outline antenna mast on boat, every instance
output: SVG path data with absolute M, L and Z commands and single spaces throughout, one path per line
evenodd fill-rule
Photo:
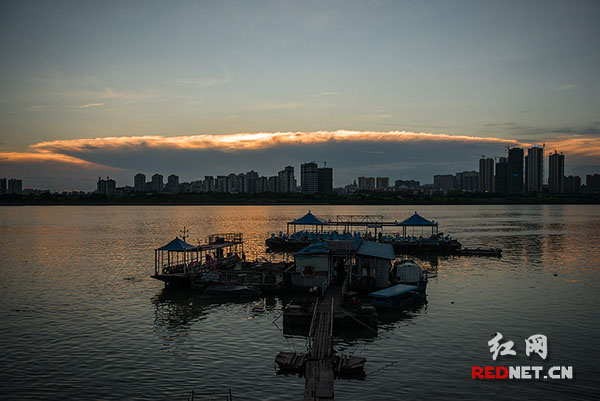
M 184 225 L 184 229 L 179 231 L 182 233 L 182 239 L 184 243 L 186 240 L 186 233 L 189 233 L 189 229 L 188 231 Z

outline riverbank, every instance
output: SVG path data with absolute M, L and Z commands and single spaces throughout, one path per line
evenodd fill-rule
M 266 194 L 191 193 L 179 194 L 139 194 L 120 196 L 107 196 L 96 194 L 75 195 L 55 194 L 27 195 L 6 195 L 0 196 L 0 205 L 5 206 L 48 205 L 48 206 L 65 205 L 83 206 L 88 205 L 249 205 L 491 205 L 516 204 L 600 204 L 600 195 L 580 196 L 556 195 L 543 194 L 528 196 L 500 196 L 493 194 L 453 193 L 445 195 L 410 195 L 394 192 L 362 192 L 357 194 L 347 195 Z

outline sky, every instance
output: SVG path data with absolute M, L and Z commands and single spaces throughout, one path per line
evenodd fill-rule
M 118 186 L 133 185 L 133 174 L 176 174 L 184 181 L 253 170 L 267 177 L 291 164 L 299 181 L 300 163 L 314 161 L 334 168 L 334 186 L 344 186 L 360 176 L 385 176 L 431 183 L 434 175 L 478 169 L 478 158 L 506 156 L 506 147 L 546 144 L 546 155 L 555 150 L 565 154 L 565 173 L 584 176 L 600 170 L 600 1 L 558 1 L 261 1 L 10 1 L 0 3 L 0 176 L 22 178 L 24 187 L 58 190 L 94 190 L 98 176 L 116 178 Z

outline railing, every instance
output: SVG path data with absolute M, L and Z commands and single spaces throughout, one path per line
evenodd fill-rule
M 213 234 L 207 237 L 207 244 L 214 244 L 230 242 L 243 242 L 243 233 L 219 233 L 217 234 Z
M 239 256 L 233 255 L 217 259 L 213 259 L 209 261 L 206 261 L 202 264 L 197 263 L 197 261 L 192 261 L 187 264 L 187 270 L 188 274 L 196 274 L 200 271 L 207 270 L 212 270 L 226 266 L 232 265 L 236 263 L 241 260 Z M 177 264 L 165 265 L 162 266 L 162 274 L 184 273 L 185 269 L 185 264 L 181 262 Z
M 329 286 L 329 279 L 326 279 L 321 286 L 321 295 L 323 296 L 326 292 Z
M 316 298 L 314 304 L 313 315 L 312 313 L 311 323 L 309 329 L 309 333 L 308 337 L 312 342 L 312 340 L 314 333 L 314 328 L 316 317 L 316 313 L 319 302 L 319 298 Z

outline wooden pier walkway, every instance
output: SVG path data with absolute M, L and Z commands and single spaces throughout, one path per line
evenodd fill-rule
M 334 400 L 334 375 L 333 358 L 334 354 L 333 347 L 333 319 L 334 309 L 340 308 L 343 298 L 341 285 L 331 285 L 315 308 L 309 334 L 312 345 L 310 353 L 306 363 L 305 372 L 305 384 L 304 401 Z

